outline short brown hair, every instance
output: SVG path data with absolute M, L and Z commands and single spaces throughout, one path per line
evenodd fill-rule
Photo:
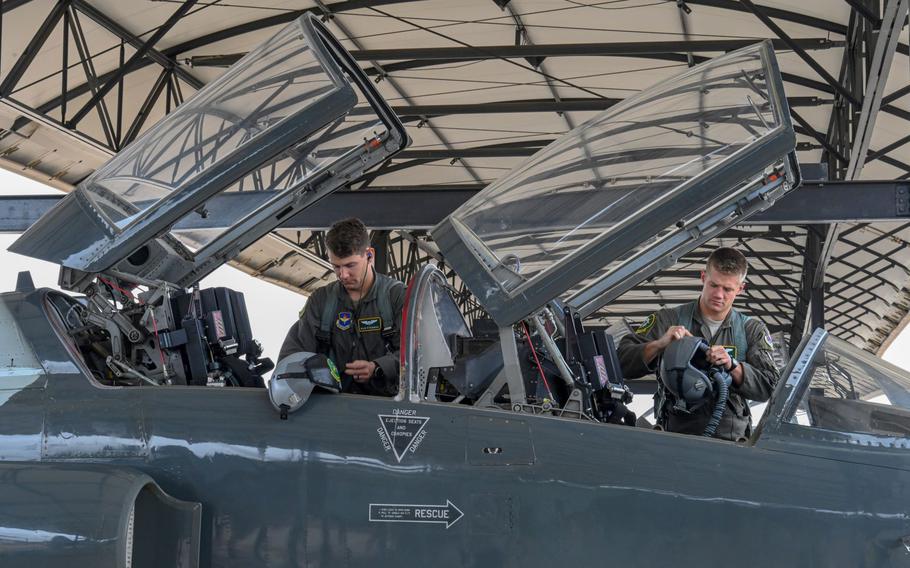
M 336 256 L 341 258 L 364 253 L 370 245 L 369 235 L 365 226 L 359 219 L 351 217 L 334 223 L 326 235 L 326 244 L 329 250 Z
M 719 247 L 713 251 L 707 260 L 706 269 L 712 269 L 725 274 L 733 274 L 739 276 L 741 280 L 745 280 L 748 269 L 748 264 L 744 255 L 737 250 L 729 247 Z

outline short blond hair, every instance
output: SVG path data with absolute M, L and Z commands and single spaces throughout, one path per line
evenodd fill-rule
M 719 247 L 713 251 L 706 261 L 706 270 L 712 269 L 718 272 L 726 274 L 730 274 L 739 276 L 741 280 L 745 280 L 748 270 L 748 264 L 744 255 L 739 251 L 730 247 Z

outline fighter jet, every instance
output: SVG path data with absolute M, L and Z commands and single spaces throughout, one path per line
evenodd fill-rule
M 585 329 L 584 318 L 686 252 L 773 203 L 800 183 L 793 130 L 772 47 L 766 42 L 710 60 L 619 104 L 568 133 L 450 215 L 433 232 L 433 239 L 491 318 L 468 323 L 438 267 L 428 265 L 411 281 L 401 325 L 401 379 L 397 398 L 338 394 L 332 377 L 303 353 L 280 360 L 266 389 L 260 377 L 273 366 L 252 336 L 243 295 L 225 288 L 199 289 L 198 280 L 299 211 L 386 161 L 408 144 L 407 132 L 358 67 L 317 19 L 305 16 L 259 47 L 87 179 L 15 243 L 12 251 L 61 264 L 62 292 L 34 288 L 24 275 L 15 291 L 0 295 L 0 557 L 4 566 L 185 567 L 432 566 L 910 566 L 910 376 L 819 329 L 796 350 L 750 439 L 737 443 L 637 428 L 625 408 L 631 394 L 616 361 L 613 339 L 602 330 Z M 199 229 L 196 219 L 215 217 L 223 228 Z

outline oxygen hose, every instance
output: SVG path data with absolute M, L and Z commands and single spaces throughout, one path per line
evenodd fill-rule
M 724 412 L 729 392 L 728 381 L 723 378 L 725 374 L 721 371 L 712 369 L 710 375 L 715 384 L 717 391 L 717 398 L 712 415 L 702 435 L 706 437 L 713 437 Z
M 725 409 L 726 404 L 729 394 L 729 384 L 731 380 L 730 376 L 716 367 L 713 367 L 707 372 L 715 385 L 717 396 L 714 409 L 710 419 L 702 435 L 705 437 L 713 437 L 715 433 Z M 705 342 L 701 342 L 697 348 L 706 354 L 710 347 Z

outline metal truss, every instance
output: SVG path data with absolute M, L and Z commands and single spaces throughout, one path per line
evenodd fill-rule
M 407 284 L 423 265 L 430 263 L 436 264 L 444 274 L 457 304 L 470 325 L 477 319 L 488 316 L 455 272 L 446 263 L 424 231 L 374 230 L 371 234 L 371 245 L 376 250 L 375 260 L 378 271 L 401 281 Z M 281 236 L 278 237 L 293 249 L 294 254 L 301 254 L 320 259 L 328 266 L 328 251 L 325 240 L 325 231 L 299 231 L 296 240 Z M 274 265 L 263 266 L 261 273 Z M 286 258 L 278 260 L 283 263 Z
M 708 255 L 720 242 L 725 246 L 733 246 L 743 251 L 749 259 L 750 265 L 747 288 L 738 306 L 746 313 L 761 318 L 772 332 L 789 331 L 791 314 L 796 305 L 801 265 L 798 252 L 792 249 L 791 241 L 804 239 L 804 234 L 799 227 L 758 226 L 730 229 L 715 241 L 709 242 L 679 259 L 673 268 L 658 273 L 643 285 L 638 286 L 594 316 L 612 322 L 619 318 L 642 319 L 660 307 L 671 307 L 697 298 L 701 288 L 700 276 Z
M 908 13 L 908 0 L 886 0 L 883 7 L 881 0 L 855 0 L 848 27 L 847 38 L 834 106 L 828 128 L 826 150 L 829 171 L 833 179 L 852 180 L 857 179 L 867 159 L 873 128 L 884 97 L 884 90 L 894 54 L 898 47 L 898 37 Z M 791 347 L 798 331 L 795 327 L 798 322 L 805 320 L 805 313 L 811 306 L 813 327 L 823 326 L 825 314 L 834 310 L 834 306 L 827 308 L 819 304 L 823 303 L 826 272 L 833 259 L 835 247 L 840 243 L 843 225 L 833 223 L 824 228 L 825 234 L 821 242 L 807 241 L 807 252 L 812 256 L 813 266 L 805 265 L 806 270 L 813 270 L 811 278 L 804 274 L 800 290 L 801 301 L 794 317 L 794 327 L 791 331 Z M 840 332 L 853 333 L 861 319 L 847 316 L 839 319 L 835 317 L 831 322 Z M 853 247 L 852 252 L 842 255 L 838 261 L 847 264 L 846 257 L 860 250 L 869 253 L 870 249 Z M 886 158 L 889 162 L 910 172 L 904 164 L 891 158 Z M 813 228 L 809 235 L 814 239 L 819 228 Z M 886 157 L 882 152 L 876 152 L 876 158 Z
M 61 94 L 30 110 L 49 119 L 56 114 L 61 126 L 80 133 L 80 124 L 89 112 L 97 113 L 106 138 L 99 141 L 115 152 L 136 137 L 147 121 L 150 111 L 165 96 L 169 110 L 184 99 L 183 90 L 197 90 L 203 83 L 178 63 L 194 65 L 229 64 L 234 56 L 199 56 L 178 60 L 179 54 L 222 39 L 287 22 L 306 11 L 301 10 L 247 23 L 161 51 L 154 49 L 155 43 L 192 8 L 195 0 L 184 2 L 148 40 L 138 38 L 84 0 L 59 0 L 0 88 L 0 96 L 15 101 L 15 86 L 52 31 L 60 24 L 71 33 L 77 47 L 86 45 L 79 18 L 87 16 L 121 39 L 122 64 L 117 70 L 98 76 L 90 64 L 94 54 L 78 48 L 79 65 L 85 77 L 80 83 L 69 76 L 72 64 L 60 65 Z M 547 58 L 570 55 L 599 56 L 619 55 L 691 59 L 691 54 L 703 51 L 726 51 L 747 44 L 752 40 L 727 40 L 545 45 L 530 44 L 520 18 L 516 17 L 516 46 L 505 46 L 371 50 L 353 50 L 354 58 L 370 62 L 366 72 L 388 80 L 396 67 L 416 62 L 432 63 L 508 57 L 524 58 L 539 65 Z M 395 109 L 399 115 L 423 120 L 444 114 L 490 112 L 564 112 L 576 110 L 599 110 L 617 102 L 612 99 L 562 101 L 554 91 L 553 101 L 519 101 L 489 105 L 441 105 L 437 108 L 399 107 Z M 123 129 L 123 112 L 119 104 L 113 117 L 108 107 L 115 106 L 106 95 L 116 88 L 118 100 L 122 101 L 125 76 L 149 65 L 159 65 L 161 73 L 140 109 Z M 801 52 L 839 47 L 844 43 L 825 38 L 793 39 L 785 36 L 776 40 L 781 48 L 796 48 Z M 829 31 L 842 32 L 839 25 L 786 11 L 762 8 L 760 13 Z M 328 19 L 348 10 L 397 2 L 359 1 L 322 5 L 318 10 Z M 92 96 L 69 116 L 67 103 L 87 93 Z M 791 106 L 825 104 L 815 96 L 790 101 Z M 719 8 L 742 10 L 735 2 L 698 2 Z M 839 84 L 832 79 L 828 84 L 814 85 L 829 92 L 838 92 Z M 378 61 L 392 59 L 398 62 L 381 67 Z M 125 45 L 136 50 L 128 59 L 125 55 Z M 475 155 L 451 155 L 446 159 L 463 159 Z M 876 159 L 887 158 L 887 152 L 878 152 Z M 796 77 L 788 77 L 793 81 L 808 84 Z M 64 59 L 68 63 L 71 55 L 65 54 Z M 886 99 L 883 109 L 889 110 Z
M 545 45 L 532 42 L 520 14 L 505 0 L 496 0 L 490 5 L 507 13 L 515 27 L 515 45 L 370 50 L 355 42 L 354 57 L 365 64 L 367 74 L 391 86 L 404 103 L 393 108 L 405 120 L 433 130 L 433 119 L 444 116 L 513 113 L 559 113 L 569 130 L 573 125 L 567 113 L 605 110 L 619 101 L 611 97 L 562 98 L 550 80 L 552 58 L 571 56 L 629 57 L 695 64 L 705 60 L 704 54 L 738 48 L 745 40 L 691 40 L 687 30 L 702 9 L 727 10 L 750 14 L 774 35 L 776 47 L 794 51 L 812 71 L 808 76 L 783 73 L 786 82 L 813 90 L 817 95 L 788 98 L 803 150 L 821 148 L 831 180 L 855 180 L 864 164 L 879 160 L 901 170 L 901 179 L 910 179 L 910 166 L 897 156 L 910 142 L 910 134 L 880 148 L 868 147 L 876 111 L 910 121 L 910 113 L 892 104 L 910 94 L 910 85 L 884 94 L 889 60 L 896 53 L 908 56 L 910 49 L 895 38 L 907 15 L 907 0 L 843 0 L 853 9 L 847 25 L 748 0 L 678 0 L 684 41 Z M 176 23 L 203 5 L 194 0 L 177 3 L 164 24 L 140 38 L 85 0 L 53 1 L 29 42 L 0 84 L 0 101 L 22 116 L 12 127 L 15 131 L 37 121 L 71 135 L 75 140 L 113 154 L 134 140 L 160 112 L 169 112 L 203 85 L 192 66 L 230 65 L 236 54 L 185 57 L 219 41 L 284 24 L 311 10 L 318 13 L 352 39 L 342 20 L 347 11 L 406 3 L 401 0 L 349 0 L 273 15 L 237 25 L 163 49 L 157 46 Z M 906 270 L 890 257 L 910 241 L 910 225 L 900 221 L 910 212 L 910 196 L 889 201 L 881 189 L 871 190 L 859 208 L 836 196 L 831 185 L 825 207 L 811 207 L 812 200 L 791 207 L 807 216 L 788 215 L 785 202 L 752 221 L 777 225 L 745 227 L 726 232 L 721 242 L 734 243 L 750 255 L 753 270 L 744 304 L 747 310 L 768 320 L 772 331 L 785 331 L 793 347 L 807 327 L 825 324 L 835 333 L 877 347 L 900 322 L 882 306 L 898 305 L 907 292 L 881 275 L 884 270 Z M 450 63 L 494 59 L 523 59 L 544 76 L 552 98 L 473 104 L 416 105 L 396 80 L 396 72 Z M 371 174 L 338 199 L 349 200 L 337 210 L 355 211 L 351 199 L 375 203 L 375 192 L 388 191 L 387 200 L 415 198 L 411 188 L 381 186 L 382 176 L 443 160 L 462 165 L 474 182 L 455 186 L 428 182 L 421 190 L 438 192 L 430 203 L 449 210 L 486 184 L 471 168 L 471 159 L 525 157 L 547 144 L 550 138 L 458 148 L 446 140 L 442 130 L 434 130 L 442 148 L 409 150 Z M 425 237 L 426 222 L 401 217 L 399 227 L 383 226 L 376 234 L 377 250 L 389 273 L 406 280 L 422 261 L 445 263 Z M 624 297 L 606 317 L 647 315 L 651 308 L 636 309 L 650 294 L 652 306 L 698 290 L 698 266 L 710 248 L 704 247 L 680 260 L 676 271 L 661 274 L 633 290 L 637 304 Z M 31 107 L 16 96 L 29 86 L 29 71 L 50 36 L 63 34 L 63 54 L 53 78 L 59 79 L 59 92 Z M 88 19 L 116 38 L 117 69 L 99 74 L 93 62 L 101 53 L 93 53 L 84 31 Z M 283 171 L 263 170 L 245 180 L 243 189 L 275 189 L 296 176 L 293 163 Z M 152 67 L 156 71 L 150 90 L 146 84 L 138 108 L 123 108 L 132 73 Z M 302 230 L 303 241 L 291 243 L 317 258 L 326 258 L 322 232 Z M 843 47 L 844 55 L 837 78 L 825 70 L 812 55 L 824 50 Z M 803 107 L 832 106 L 831 120 L 823 132 L 799 115 Z M 444 269 L 470 319 L 482 313 L 452 271 Z M 791 38 L 781 26 L 784 21 L 820 31 L 812 38 Z M 29 0 L 8 0 L 0 4 L 0 18 L 27 4 Z M 872 220 L 894 222 L 881 231 L 864 224 Z M 889 329 L 869 329 L 872 320 L 885 321 Z M 855 225 L 835 225 L 852 212 Z M 329 209 L 323 218 L 339 218 Z M 690 284 L 676 283 L 679 278 L 690 278 Z M 332 206 L 329 199 L 318 207 Z
M 22 118 L 13 125 L 14 131 L 23 128 L 31 119 L 74 133 L 79 139 L 88 139 L 112 152 L 117 152 L 137 136 L 147 121 L 151 109 L 164 100 L 166 113 L 184 101 L 184 90 L 195 91 L 204 83 L 154 47 L 193 7 L 197 0 L 187 0 L 147 39 L 139 38 L 84 0 L 60 0 L 55 3 L 29 43 L 0 85 L 0 101 L 26 111 L 27 118 Z M 51 35 L 58 31 L 63 35 L 62 56 L 56 76 L 60 79 L 60 95 L 34 108 L 17 99 L 17 91 L 31 86 L 22 82 L 36 56 L 40 52 Z M 100 54 L 91 52 L 82 24 L 88 18 L 119 39 L 119 66 L 115 71 L 97 74 L 93 61 Z M 123 105 L 126 78 L 129 73 L 149 65 L 160 67 L 160 74 L 144 103 L 135 114 L 129 115 Z M 85 128 L 86 117 L 91 114 L 98 122 L 104 139 L 98 140 L 92 131 Z M 88 100 L 75 109 L 69 103 L 83 95 L 88 95 Z M 4 11 L 11 9 L 4 2 Z
M 385 256 L 387 260 L 387 274 L 407 284 L 424 264 L 435 263 L 443 273 L 449 285 L 456 303 L 470 325 L 481 317 L 488 317 L 485 311 L 476 300 L 455 271 L 448 267 L 445 260 L 432 243 L 425 232 L 393 231 L 373 232 L 372 243 L 377 252 L 377 256 L 381 258 Z

